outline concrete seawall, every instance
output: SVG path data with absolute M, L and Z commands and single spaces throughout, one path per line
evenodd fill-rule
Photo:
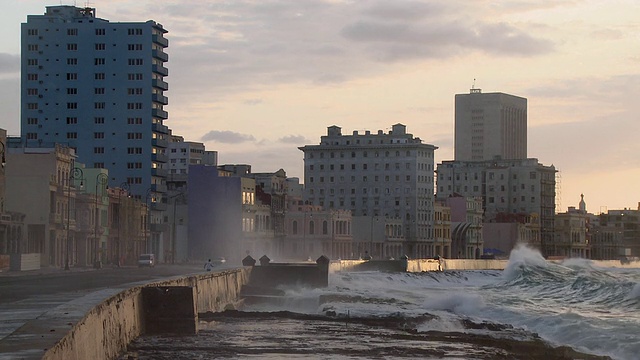
M 248 283 L 251 271 L 250 267 L 230 270 L 182 277 L 139 285 L 124 289 L 108 289 L 96 292 L 62 305 L 38 318 L 27 323 L 4 340 L 8 346 L 0 358 L 15 359 L 42 359 L 87 360 L 114 359 L 123 352 L 131 341 L 145 333 L 145 310 L 143 304 L 142 289 L 146 287 L 178 286 L 193 287 L 197 312 L 218 311 L 237 306 L 242 286 Z
M 442 259 L 438 260 L 434 259 L 402 259 L 400 260 L 340 260 L 331 262 L 329 268 L 330 272 L 363 271 L 409 272 L 439 271 L 454 270 L 504 270 L 509 260 L 479 259 Z

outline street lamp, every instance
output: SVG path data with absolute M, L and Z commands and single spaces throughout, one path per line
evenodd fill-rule
M 147 207 L 147 223 L 145 229 L 146 236 L 145 236 L 147 243 L 145 247 L 147 253 L 151 253 L 151 232 L 150 228 L 151 222 L 151 204 L 153 201 L 153 193 L 152 188 L 148 188 L 146 192 L 145 203 L 146 201 Z
M 102 197 L 104 196 L 105 189 L 108 189 L 108 175 L 105 173 L 98 173 L 96 177 L 95 190 L 95 202 L 94 235 L 95 246 L 94 263 L 94 267 L 97 268 L 101 267 L 100 259 L 99 255 L 100 241 L 98 237 L 98 229 L 100 222 L 100 209 L 99 205 L 98 198 L 100 198 L 100 205 L 102 205 L 103 201 Z M 100 186 L 100 196 L 98 193 L 98 189 Z
M 118 210 L 117 231 L 118 233 L 117 242 L 116 257 L 117 255 L 116 264 L 119 268 L 120 264 L 120 251 L 121 245 L 120 230 L 120 226 L 122 215 L 122 209 L 121 198 L 122 190 L 124 190 L 128 193 L 130 189 L 130 186 L 128 182 L 124 182 L 120 184 L 120 189 L 118 193 Z
M 71 191 L 72 181 L 79 179 L 80 181 L 80 189 L 83 185 L 82 178 L 83 180 L 83 172 L 81 168 L 74 167 L 69 177 L 68 189 L 67 204 L 67 224 L 66 249 L 65 270 L 70 270 L 70 219 Z

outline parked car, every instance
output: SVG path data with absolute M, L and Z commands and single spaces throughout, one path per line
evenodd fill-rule
M 155 258 L 154 254 L 141 254 L 139 257 L 138 262 L 138 266 L 141 267 L 154 267 L 156 262 L 155 263 Z

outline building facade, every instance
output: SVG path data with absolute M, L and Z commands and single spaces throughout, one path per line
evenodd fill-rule
M 406 240 L 406 247 L 403 252 L 411 257 L 421 257 L 432 256 L 429 249 L 433 242 L 433 186 L 434 152 L 437 148 L 406 132 L 406 126 L 401 124 L 392 125 L 392 130 L 385 134 L 381 129 L 376 134 L 368 131 L 360 135 L 356 130 L 350 135 L 343 135 L 340 126 L 330 126 L 326 135 L 321 137 L 320 145 L 308 145 L 299 148 L 304 154 L 304 170 L 305 200 L 310 205 L 320 206 L 325 209 L 339 209 L 350 210 L 354 218 L 361 216 L 397 219 L 402 222 L 403 233 Z
M 105 168 L 109 170 L 109 185 L 113 187 L 125 182 L 130 185 L 132 194 L 142 199 L 149 189 L 161 195 L 153 196 L 159 199 L 166 190 L 164 166 L 167 160 L 166 154 L 168 129 L 163 123 L 169 114 L 162 108 L 169 102 L 164 93 L 169 87 L 163 78 L 169 74 L 164 64 L 169 59 L 164 50 L 168 45 L 163 26 L 153 21 L 113 23 L 95 16 L 95 8 L 60 5 L 46 7 L 45 15 L 29 15 L 22 25 L 21 96 L 21 145 L 28 147 L 51 147 L 54 143 L 65 144 L 76 150 L 79 161 L 93 168 Z
M 437 198 L 442 199 L 458 194 L 465 196 L 473 196 L 482 198 L 484 214 L 484 222 L 495 222 L 501 213 L 534 215 L 540 222 L 540 241 L 543 254 L 550 255 L 554 237 L 555 191 L 555 167 L 542 165 L 535 158 L 530 159 L 478 161 L 445 161 L 437 166 Z
M 480 161 L 491 160 L 495 158 L 508 159 L 527 159 L 527 99 L 520 97 L 502 93 L 482 93 L 480 89 L 471 89 L 470 94 L 455 94 L 455 152 L 454 159 L 460 161 Z

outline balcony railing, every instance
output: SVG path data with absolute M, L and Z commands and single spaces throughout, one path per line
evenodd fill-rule
M 158 94 L 152 94 L 152 100 L 155 102 L 162 103 L 160 104 L 167 105 L 168 103 L 168 98 L 165 96 Z
M 152 114 L 153 116 L 158 118 L 167 119 L 168 117 L 168 112 L 158 108 L 153 108 L 152 110 Z
M 169 172 L 165 169 L 159 168 L 153 168 L 151 173 L 153 177 L 154 176 L 163 177 L 167 177 L 168 173 Z
M 162 154 L 152 154 L 152 160 L 156 162 L 163 163 L 164 163 L 168 162 L 168 158 L 166 155 Z
M 152 139 L 152 145 L 158 147 L 163 148 L 167 148 L 169 143 L 168 140 L 159 138 L 154 138 L 156 139 Z
M 161 65 L 155 64 L 153 64 L 152 69 L 153 72 L 160 74 L 164 76 L 168 76 L 169 72 L 168 68 L 165 67 Z
M 169 43 L 169 40 L 161 35 L 157 34 L 154 34 L 152 37 L 152 41 L 155 43 L 162 45 L 164 47 L 168 47 Z
M 155 123 L 153 124 L 152 125 L 152 129 L 155 133 L 156 132 L 163 134 L 167 134 L 169 133 L 168 128 L 167 126 L 159 123 Z
M 152 53 L 153 57 L 157 58 L 165 62 L 167 62 L 169 58 L 167 54 L 160 50 L 155 49 L 157 50 L 152 50 Z
M 158 79 L 153 79 L 152 84 L 155 87 L 159 88 L 163 90 L 168 90 L 169 88 L 169 87 L 168 83 L 162 80 Z

